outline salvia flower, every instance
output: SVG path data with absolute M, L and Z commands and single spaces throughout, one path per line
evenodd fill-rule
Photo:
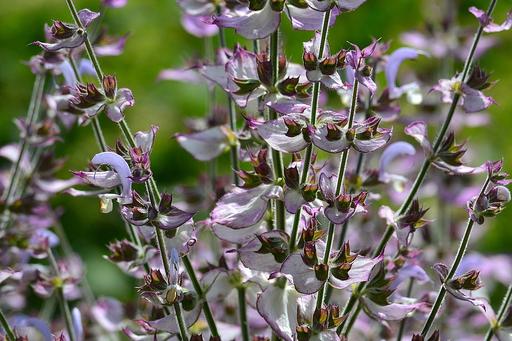
M 77 84 L 73 98 L 70 100 L 72 105 L 77 109 L 85 113 L 88 117 L 92 117 L 102 112 L 106 114 L 109 119 L 115 122 L 120 122 L 124 117 L 124 110 L 128 107 L 133 106 L 135 102 L 131 90 L 124 88 L 117 89 L 117 80 L 115 76 L 107 75 L 103 78 L 102 90 L 98 89 L 94 84 L 90 83 L 85 85 L 81 84 Z
M 346 193 L 342 193 L 337 196 L 335 195 L 336 189 L 336 183 L 335 185 L 336 176 L 329 177 L 325 174 L 320 174 L 319 187 L 322 198 L 329 205 L 324 210 L 325 215 L 333 224 L 342 224 L 352 217 L 354 215 L 358 213 L 366 213 L 365 202 L 367 196 L 367 192 L 362 192 L 356 195 Z
M 455 143 L 454 133 L 450 132 L 445 138 L 437 155 L 433 155 L 433 148 L 428 138 L 427 127 L 425 122 L 421 121 L 416 121 L 409 124 L 404 130 L 406 134 L 414 138 L 421 146 L 427 156 L 431 158 L 433 165 L 439 169 L 449 174 L 456 174 L 460 175 L 467 174 L 475 174 L 483 172 L 486 170 L 486 163 L 476 167 L 466 166 L 461 158 L 465 155 L 466 150 L 464 144 L 459 144 Z
M 382 257 L 370 258 L 351 253 L 349 243 L 345 244 L 342 249 L 330 257 L 328 264 L 321 263 L 325 247 L 322 241 L 305 242 L 302 252 L 294 253 L 288 256 L 281 267 L 280 272 L 291 275 L 293 279 L 293 283 L 297 291 L 304 294 L 312 294 L 318 291 L 326 281 L 329 281 L 330 285 L 341 290 L 348 288 L 353 285 L 368 280 L 372 268 L 382 260 Z
M 384 146 L 390 140 L 392 133 L 391 129 L 378 127 L 381 121 L 380 117 L 374 116 L 368 118 L 363 121 L 355 122 L 352 128 L 348 128 L 348 119 L 344 115 L 329 113 L 324 113 L 318 117 L 318 122 L 310 131 L 310 137 L 313 144 L 320 149 L 330 153 L 339 153 L 346 150 L 351 147 L 362 153 L 370 153 Z
M 485 193 L 468 201 L 467 205 L 467 209 L 471 219 L 479 224 L 483 224 L 486 217 L 493 217 L 500 213 L 511 199 L 510 191 L 505 186 L 497 185 Z
M 337 89 L 344 87 L 337 69 L 344 66 L 345 51 L 341 51 L 334 55 L 330 55 L 329 46 L 326 42 L 322 56 L 319 55 L 321 37 L 320 32 L 317 31 L 313 39 L 307 42 L 303 43 L 304 48 L 303 57 L 303 63 L 306 70 L 306 75 L 309 81 L 313 82 L 317 82 L 319 81 L 328 88 Z
M 486 96 L 479 90 L 473 88 L 467 83 L 462 83 L 460 76 L 456 76 L 450 79 L 443 79 L 439 81 L 440 82 L 431 89 L 440 93 L 441 93 L 443 103 L 452 103 L 454 96 L 456 93 L 460 95 L 460 99 L 458 104 L 462 107 L 465 112 L 470 113 L 478 112 L 484 110 L 496 102 L 492 97 Z
M 448 292 L 455 298 L 459 300 L 469 302 L 474 305 L 485 308 L 487 304 L 485 300 L 481 298 L 473 297 L 467 294 L 466 291 L 473 291 L 483 287 L 479 277 L 480 271 L 472 270 L 457 276 L 445 283 L 445 280 L 449 270 L 447 266 L 441 263 L 436 263 L 433 268 L 439 276 L 441 281 Z
M 366 63 L 366 59 L 372 57 L 375 52 L 378 45 L 378 41 L 374 40 L 371 44 L 361 50 L 357 45 L 352 44 L 353 49 L 346 52 L 344 59 L 345 64 L 349 67 L 348 71 L 353 73 L 353 77 L 358 80 L 361 84 L 369 90 L 372 95 L 376 92 L 377 86 L 373 79 L 372 80 L 373 68 Z
M 46 43 L 38 41 L 34 42 L 34 44 L 39 46 L 45 50 L 45 51 L 52 52 L 58 51 L 65 48 L 76 48 L 83 44 L 86 38 L 87 33 L 81 28 L 74 24 L 65 23 L 61 21 L 54 21 L 52 25 L 49 29 L 49 34 L 51 42 Z M 87 9 L 83 9 L 77 13 L 83 26 L 86 28 L 99 16 L 99 13 L 93 12 Z
M 428 55 L 424 52 L 417 49 L 404 47 L 396 50 L 388 56 L 385 68 L 386 81 L 387 81 L 390 99 L 397 99 L 406 93 L 408 101 L 414 104 L 420 104 L 422 100 L 422 96 L 419 90 L 419 85 L 415 82 L 405 84 L 401 86 L 397 86 L 396 81 L 400 65 L 406 60 L 412 60 L 416 59 L 421 55 Z
M 512 29 L 512 11 L 509 12 L 504 22 L 499 25 L 493 22 L 492 18 L 484 11 L 473 6 L 469 8 L 469 12 L 475 16 L 483 27 L 484 32 L 491 33 L 499 32 Z
M 158 207 L 154 207 L 148 202 L 143 199 L 134 191 L 132 203 L 123 205 L 121 212 L 122 214 L 128 221 L 137 226 L 142 226 L 151 225 L 164 230 L 175 229 L 182 225 L 191 219 L 194 214 L 183 211 L 172 204 L 173 199 L 171 194 L 162 193 L 162 197 Z
M 113 170 L 105 171 L 91 171 L 87 172 L 83 171 L 75 172 L 74 174 L 87 183 L 101 188 L 110 189 L 121 185 L 121 194 L 112 194 L 102 197 L 106 200 L 117 199 L 122 204 L 130 204 L 132 201 L 132 186 L 131 171 L 129 165 L 123 157 L 113 152 L 103 152 L 95 155 L 91 161 L 92 164 L 96 166 L 105 165 L 111 167 Z M 107 203 L 107 208 L 111 205 Z
M 242 36 L 248 39 L 263 39 L 276 31 L 280 24 L 281 20 L 281 12 L 284 12 L 291 21 L 294 28 L 302 30 L 321 30 L 323 14 L 308 7 L 306 3 L 302 1 L 290 0 L 280 0 L 276 1 L 266 0 L 252 0 L 248 2 L 247 7 L 242 6 L 233 11 L 229 11 L 222 15 L 213 18 L 213 22 L 219 26 L 233 28 Z M 337 9 L 332 11 L 330 25 L 334 24 L 339 11 Z

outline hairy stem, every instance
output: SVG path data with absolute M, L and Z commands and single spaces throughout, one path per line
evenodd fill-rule
M 335 195 L 338 196 L 341 194 L 344 183 L 350 148 L 341 153 L 341 157 L 338 176 Z M 356 78 L 353 85 L 351 105 L 349 114 L 348 129 L 352 128 L 357 107 L 357 103 L 359 83 Z M 323 264 L 328 264 L 332 247 L 335 229 L 336 225 L 330 221 L 323 260 Z M 326 297 L 324 293 L 328 284 L 328 279 L 320 289 L 318 293 L 316 304 L 317 309 L 321 308 L 324 302 Z
M 493 335 L 498 331 L 502 324 L 507 312 L 509 307 L 510 307 L 512 299 L 512 285 L 509 285 L 506 293 L 500 306 L 496 319 L 496 325 L 489 328 L 485 336 L 485 341 L 489 341 L 491 340 Z
M 279 28 L 270 36 L 270 59 L 272 66 L 272 86 L 275 87 L 279 77 L 279 53 L 278 49 L 279 45 Z M 274 180 L 283 179 L 284 177 L 282 156 L 280 152 L 274 149 L 271 149 L 272 161 L 274 176 Z M 275 228 L 285 231 L 285 210 L 284 201 L 277 199 L 275 201 Z M 273 120 L 277 119 L 277 113 L 273 109 L 269 109 L 269 118 Z
M 186 255 L 181 258 L 186 269 L 195 291 L 199 297 L 199 300 L 203 300 L 203 312 L 207 321 L 212 336 L 219 337 L 219 333 L 212 313 L 210 308 L 206 300 L 206 297 L 202 287 L 194 272 L 193 267 L 187 255 Z
M 240 180 L 237 173 L 240 169 L 239 158 L 239 146 L 238 142 L 230 146 L 230 153 L 232 170 L 233 182 L 236 186 L 240 186 Z M 227 95 L 228 107 L 228 113 L 230 129 L 236 134 L 237 128 L 237 123 L 236 110 L 235 103 L 229 94 Z M 219 40 L 221 49 L 227 47 L 226 43 L 225 32 L 223 28 L 219 26 Z M 220 6 L 217 9 L 217 14 L 220 15 Z
M 239 312 L 240 324 L 242 332 L 242 340 L 245 341 L 249 341 L 250 339 L 250 335 L 248 322 L 247 317 L 247 312 L 245 296 L 245 288 L 246 287 L 242 286 L 237 289 L 238 291 Z
M 59 303 L 61 308 L 61 312 L 64 318 L 70 341 L 74 341 L 78 339 L 74 331 L 72 318 L 68 303 L 65 298 L 62 285 L 60 285 L 55 289 Z M 60 277 L 61 276 L 58 265 L 52 250 L 49 247 L 47 252 L 49 263 L 56 277 Z
M 29 146 L 28 140 L 33 129 L 33 125 L 37 119 L 43 94 L 46 75 L 37 74 L 36 77 L 33 88 L 29 106 L 26 117 L 27 135 L 22 138 L 19 147 L 19 153 L 11 171 L 9 184 L 2 198 L 5 204 L 2 214 L 2 219 L 0 227 L 0 231 L 6 229 L 9 222 L 9 218 L 10 214 L 9 210 L 9 206 L 15 194 L 21 170 L 21 165 Z
M 6 337 L 8 341 L 16 341 L 16 337 L 14 332 L 7 319 L 0 307 L 0 324 L 4 330 Z
M 331 11 L 327 10 L 324 14 L 319 47 L 319 59 L 323 55 L 327 40 L 329 28 L 329 24 Z M 311 125 L 315 125 L 316 121 L 320 91 L 321 86 L 319 82 L 315 82 L 313 86 L 313 90 L 311 104 L 311 114 L 310 121 Z M 301 207 L 295 214 L 290 239 L 289 248 L 291 253 L 296 250 L 297 242 L 297 235 L 301 214 Z M 302 185 L 306 182 L 309 171 L 313 148 L 311 143 L 306 150 L 301 174 L 300 185 Z
M 422 329 L 421 334 L 424 337 L 426 337 L 431 327 L 442 304 L 446 293 L 446 286 L 451 280 L 455 274 L 458 267 L 461 261 L 465 254 L 467 247 L 471 234 L 474 223 L 474 221 L 469 217 L 462 239 L 460 243 L 454 260 L 450 267 L 450 269 L 439 290 L 438 294 L 434 303 L 431 311 Z M 481 189 L 480 193 L 478 197 L 483 196 L 488 186 L 490 181 L 488 176 Z
M 424 180 L 432 162 L 432 158 L 427 158 L 423 163 L 410 191 L 406 199 L 398 211 L 398 215 L 404 214 L 408 209 Z M 433 150 L 433 155 L 437 154 L 453 117 L 455 110 L 460 99 L 460 96 L 457 92 L 454 97 L 444 122 L 443 123 L 435 140 Z M 472 66 L 474 54 L 478 45 L 484 27 L 480 25 L 474 37 L 473 42 L 465 62 L 463 71 L 461 81 L 465 82 Z M 394 230 L 393 226 L 387 226 L 387 227 L 377 247 L 373 252 L 373 256 L 377 256 L 381 254 L 393 234 Z M 344 315 L 349 313 L 353 307 L 357 302 L 357 297 L 353 294 L 348 301 L 343 311 Z M 497 0 L 492 0 L 486 13 L 490 16 L 495 7 Z M 365 286 L 365 282 L 358 285 L 356 292 L 361 292 Z M 343 324 L 337 330 L 342 331 Z M 354 314 L 353 318 L 357 318 L 357 314 Z M 348 328 L 347 333 L 351 330 Z

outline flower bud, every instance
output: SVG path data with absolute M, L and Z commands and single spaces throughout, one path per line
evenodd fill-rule
M 367 65 L 365 65 L 361 71 L 361 74 L 365 77 L 369 77 L 371 76 L 373 72 L 373 68 L 371 66 Z
M 511 200 L 511 196 L 510 192 L 507 187 L 501 186 L 495 186 L 490 192 L 489 199 L 493 202 L 499 202 L 506 203 L 510 201 Z
M 265 5 L 267 0 L 250 0 L 249 3 L 249 9 L 252 11 L 258 11 L 264 8 Z
M 304 251 L 302 256 L 303 262 L 307 265 L 312 267 L 312 266 L 316 265 L 318 261 L 317 258 L 316 247 L 315 242 L 311 241 L 309 241 L 304 244 Z
M 113 262 L 128 262 L 133 261 L 137 258 L 138 254 L 138 250 L 136 246 L 127 240 L 118 241 L 108 244 L 108 248 L 111 253 L 107 258 Z
M 294 96 L 295 94 L 295 88 L 298 83 L 299 79 L 299 77 L 289 77 L 280 82 L 279 82 L 277 86 L 279 91 L 282 95 L 289 96 Z
M 294 189 L 298 189 L 300 184 L 300 176 L 298 170 L 296 166 L 292 166 L 294 167 L 289 167 L 284 169 L 284 172 L 285 182 L 288 187 Z
M 50 32 L 53 37 L 60 40 L 70 38 L 76 31 L 76 27 L 73 25 L 68 24 L 64 23 L 61 21 L 54 21 L 50 29 Z
M 326 139 L 329 141 L 336 141 L 340 140 L 342 136 L 342 132 L 335 124 L 331 123 L 327 123 L 326 128 L 327 128 L 327 132 Z
M 117 81 L 115 76 L 111 75 L 105 75 L 102 80 L 104 92 L 105 92 L 105 96 L 112 100 L 114 100 L 116 96 L 117 90 Z
M 355 136 L 355 132 L 354 128 L 351 128 L 347 130 L 346 134 L 345 134 L 348 141 L 352 142 L 354 140 Z
M 303 64 L 306 70 L 309 71 L 313 71 L 317 69 L 317 59 L 316 55 L 312 52 L 304 52 L 303 55 Z
M 312 333 L 311 329 L 309 326 L 305 325 L 300 325 L 296 327 L 297 340 L 300 341 L 309 341 L 311 337 Z
M 198 299 L 197 300 L 197 295 L 193 292 L 189 291 L 185 291 L 182 296 L 182 298 L 181 302 L 184 310 L 187 311 L 191 311 L 196 306 Z
M 325 75 L 331 75 L 335 73 L 336 72 L 337 60 L 335 56 L 331 56 L 324 59 L 320 62 L 319 67 L 320 71 Z
M 201 334 L 192 334 L 190 337 L 190 341 L 202 341 L 204 340 Z
M 326 307 L 323 307 L 315 309 L 313 316 L 313 326 L 315 330 L 317 330 L 321 331 L 326 329 L 328 321 L 329 313 L 328 309 Z
M 295 121 L 289 118 L 283 118 L 283 120 L 288 129 L 286 133 L 286 136 L 290 137 L 294 137 L 299 135 L 302 131 L 302 125 Z
M 321 264 L 317 264 L 313 267 L 314 269 L 316 278 L 320 281 L 326 281 L 328 277 L 329 271 L 329 267 L 327 264 L 319 263 Z
M 160 270 L 155 269 L 151 269 L 150 273 L 144 276 L 144 281 L 145 285 L 149 290 L 153 290 L 158 291 L 164 290 L 167 288 L 168 284 L 166 280 L 160 271 Z
M 468 272 L 451 280 L 448 284 L 452 289 L 458 290 L 463 289 L 472 291 L 481 288 L 482 284 L 479 278 L 480 271 L 472 270 Z

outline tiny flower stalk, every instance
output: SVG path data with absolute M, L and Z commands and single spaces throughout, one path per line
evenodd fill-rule
M 399 216 L 404 214 L 409 208 L 424 180 L 432 163 L 432 158 L 426 158 L 422 165 L 414 182 L 405 200 L 398 211 Z M 455 93 L 447 115 L 440 129 L 433 146 L 433 154 L 435 155 L 439 152 L 449 127 L 459 101 L 461 97 L 460 93 Z M 484 28 L 481 23 L 474 36 L 470 50 L 465 61 L 461 79 L 461 83 L 466 81 L 473 64 L 474 55 Z M 393 226 L 388 226 L 385 231 L 377 247 L 373 252 L 374 257 L 382 253 L 393 234 L 394 230 Z M 357 297 L 353 293 L 345 306 L 343 313 L 348 315 L 357 303 Z M 497 0 L 491 0 L 490 4 L 486 13 L 490 17 L 496 5 Z M 365 284 L 361 283 L 355 291 L 357 293 L 364 289 Z M 349 320 L 356 319 L 358 314 L 355 312 Z M 340 333 L 344 327 L 343 323 L 338 329 Z M 350 327 L 346 329 L 345 335 L 350 331 Z
M 272 67 L 272 87 L 276 86 L 279 75 L 279 30 L 277 30 L 270 36 L 270 60 Z M 284 179 L 282 157 L 280 152 L 272 148 L 271 150 L 272 158 L 272 163 L 274 171 L 274 178 L 278 181 Z M 276 228 L 285 231 L 285 218 L 286 220 L 284 202 L 280 200 L 275 200 L 275 219 L 274 223 Z M 277 114 L 274 109 L 269 109 L 269 118 L 272 120 L 277 119 Z
M 341 156 L 336 187 L 336 198 L 341 194 L 344 183 L 350 148 L 341 153 Z M 348 127 L 349 131 L 352 128 L 357 107 L 357 103 L 359 83 L 358 79 L 354 79 L 351 103 L 349 115 Z M 324 266 L 328 264 L 332 246 L 334 235 L 336 225 L 331 221 L 329 225 L 327 237 L 323 262 Z M 316 308 L 320 309 L 324 303 L 326 298 L 324 294 L 328 285 L 326 281 L 318 293 L 316 304 Z
M 246 302 L 245 287 L 242 285 L 237 289 L 238 293 L 239 313 L 240 325 L 242 333 L 242 340 L 245 341 L 249 341 L 250 339 L 249 324 L 248 326 L 247 311 Z
M 501 328 L 503 323 L 507 316 L 507 312 L 508 312 L 511 306 L 512 300 L 512 284 L 508 286 L 507 291 L 500 306 L 498 313 L 496 317 L 496 325 L 490 327 L 487 332 L 485 336 L 485 341 L 490 341 L 497 331 Z
M 75 330 L 73 327 L 73 321 L 69 307 L 68 303 L 65 297 L 62 285 L 56 287 L 56 293 L 61 309 L 61 313 L 64 319 L 68 333 L 70 341 L 77 341 L 77 337 L 75 334 Z M 52 250 L 50 246 L 47 251 L 49 263 L 54 273 L 55 277 L 58 280 L 61 276 L 58 265 Z
M 13 330 L 8 321 L 1 308 L 0 309 L 0 324 L 4 330 L 5 334 L 6 332 L 6 337 L 8 341 L 16 341 L 16 337 Z
M 5 207 L 2 213 L 0 231 L 5 230 L 9 222 L 9 213 L 8 208 L 16 192 L 16 187 L 17 189 L 20 174 L 22 161 L 25 156 L 29 146 L 28 140 L 30 136 L 28 134 L 21 140 L 18 154 L 9 178 L 10 178 L 9 184 L 3 195 L 2 199 L 5 204 Z M 44 74 L 37 74 L 36 77 L 33 88 L 29 106 L 27 113 L 26 123 L 29 131 L 35 122 L 36 122 L 43 96 L 45 81 L 46 78 Z
M 426 337 L 432 325 L 443 302 L 447 291 L 447 286 L 454 276 L 461 261 L 465 254 L 475 220 L 470 216 L 460 243 L 454 260 L 448 273 L 443 280 L 437 296 L 429 315 L 422 329 L 421 336 Z M 490 177 L 487 177 L 477 198 L 483 197 L 490 182 Z M 473 201 L 473 206 L 477 205 L 477 200 Z
M 323 18 L 320 42 L 319 51 L 319 56 L 323 56 L 327 40 L 331 10 L 327 10 L 324 14 Z M 312 125 L 316 124 L 316 119 L 318 107 L 318 104 L 321 86 L 320 82 L 314 82 L 311 103 L 311 115 L 310 120 Z M 297 243 L 297 234 L 302 210 L 300 207 L 296 214 L 295 213 L 290 239 L 290 252 L 296 251 Z M 305 183 L 307 179 L 311 162 L 313 147 L 313 145 L 309 145 L 306 150 L 302 170 L 300 181 L 301 185 Z
M 240 186 L 240 180 L 237 174 L 240 169 L 239 156 L 239 146 L 238 142 L 230 145 L 230 153 L 232 169 L 233 182 L 236 186 Z M 231 131 L 236 132 L 237 130 L 236 108 L 233 99 L 227 94 L 228 107 L 229 123 Z M 219 41 L 221 49 L 227 47 L 226 43 L 225 30 L 219 26 Z M 220 8 L 221 7 L 217 6 L 217 14 L 220 14 Z

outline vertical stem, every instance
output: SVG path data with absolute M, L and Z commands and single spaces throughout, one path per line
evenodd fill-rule
M 242 333 L 242 340 L 244 341 L 248 341 L 250 340 L 250 336 L 246 310 L 247 310 L 246 306 L 245 295 L 245 288 L 244 286 L 240 286 L 237 290 L 238 290 L 238 294 L 239 312 L 240 321 L 239 322 L 241 327 Z
M 403 214 L 407 211 L 422 183 L 427 173 L 432 161 L 431 159 L 426 159 L 423 163 L 419 173 L 406 199 L 400 208 L 398 214 Z M 447 115 L 435 140 L 433 148 L 433 156 L 440 150 L 439 149 L 453 117 L 455 110 L 460 99 L 460 95 L 456 93 L 453 99 Z M 461 79 L 461 82 L 464 82 L 468 76 L 473 62 L 473 58 L 481 36 L 483 31 L 483 26 L 480 24 L 478 29 L 474 36 L 471 48 L 465 61 Z M 394 228 L 391 226 L 387 226 L 386 230 L 376 250 L 374 250 L 373 255 L 378 255 L 382 252 L 393 234 Z M 352 295 L 344 309 L 343 314 L 349 313 L 357 299 Z M 490 4 L 486 13 L 490 17 L 496 5 L 497 0 L 491 0 Z M 358 286 L 358 289 L 363 289 L 366 284 L 362 283 Z
M 38 114 L 43 94 L 45 79 L 45 75 L 37 74 L 34 84 L 30 101 L 29 107 L 27 111 L 26 121 L 27 129 L 27 136 L 23 137 L 20 143 L 19 152 L 11 172 L 9 185 L 2 198 L 5 204 L 2 214 L 2 221 L 0 227 L 0 231 L 7 227 L 9 220 L 9 213 L 8 208 L 13 198 L 20 174 L 22 161 L 24 158 L 29 146 L 28 139 Z
M 187 255 L 186 255 L 181 258 L 186 269 L 195 291 L 199 297 L 199 299 L 203 301 L 203 312 L 207 321 L 212 336 L 219 337 L 219 333 L 212 313 L 210 308 L 206 300 L 205 294 L 198 279 L 197 278 L 193 269 L 193 267 Z
M 233 182 L 236 186 L 240 186 L 240 180 L 237 173 L 240 169 L 239 160 L 239 145 L 237 141 L 235 144 L 230 146 L 230 153 L 232 170 Z M 236 109 L 235 104 L 233 100 L 229 94 L 227 96 L 228 106 L 229 122 L 230 128 L 235 134 L 237 130 L 237 124 Z M 223 28 L 219 26 L 219 40 L 221 48 L 226 48 L 226 43 L 225 32 Z M 220 15 L 220 7 L 217 7 L 217 14 Z
M 474 222 L 470 217 L 469 219 L 461 241 L 454 260 L 451 266 L 449 271 L 440 288 L 436 299 L 434 303 L 431 311 L 422 329 L 421 334 L 424 337 L 426 337 L 431 327 L 442 304 L 446 293 L 446 286 L 450 281 L 453 277 L 461 261 L 465 254 L 467 247 L 471 234 Z M 478 197 L 482 196 L 485 192 L 490 181 L 488 176 L 481 189 L 480 193 Z
M 348 149 L 341 153 L 341 157 L 337 182 L 335 195 L 338 196 L 342 192 L 348 160 L 349 154 L 350 149 Z M 351 105 L 349 114 L 348 129 L 351 129 L 353 124 L 357 106 L 358 91 L 359 83 L 356 78 L 353 85 Z M 332 247 L 332 244 L 336 225 L 330 221 L 326 243 L 324 256 L 323 260 L 323 264 L 328 264 Z M 318 293 L 316 304 L 317 309 L 321 308 L 324 302 L 325 298 L 324 294 L 327 286 L 328 286 L 328 279 L 320 289 Z
M 73 325 L 71 314 L 68 304 L 65 298 L 62 285 L 58 287 L 57 286 L 56 291 L 57 297 L 61 308 L 61 312 L 63 315 L 70 340 L 70 341 L 74 341 L 78 339 L 76 339 L 75 331 Z M 48 248 L 47 255 L 48 253 L 48 259 L 54 273 L 55 277 L 60 277 L 60 272 L 55 257 L 51 248 Z
M 270 36 L 270 60 L 272 67 L 272 86 L 275 87 L 277 83 L 279 76 L 279 28 Z M 275 199 L 275 227 L 280 230 L 285 230 L 285 209 L 283 200 Z M 275 149 L 271 149 L 272 162 L 274 173 L 274 180 L 283 179 L 283 165 L 281 153 Z M 273 120 L 277 119 L 277 113 L 273 109 L 269 109 L 269 118 Z
M 506 317 L 506 313 L 511 303 L 512 297 L 512 285 L 509 285 L 506 293 L 500 306 L 497 316 L 496 325 L 489 328 L 485 336 L 485 341 L 489 341 L 491 340 L 493 335 L 498 331 L 501 326 L 501 323 L 503 323 L 503 319 Z
M 319 51 L 319 58 L 323 55 L 327 40 L 329 28 L 329 24 L 331 11 L 329 10 L 324 13 L 321 33 Z M 311 112 L 310 123 L 315 126 L 318 106 L 318 102 L 320 91 L 320 82 L 315 82 L 313 86 L 313 90 L 311 104 Z M 290 253 L 296 250 L 298 227 L 301 215 L 301 208 L 299 208 L 294 217 L 294 220 L 290 237 L 290 241 L 289 245 Z M 306 182 L 310 166 L 313 147 L 311 143 L 306 149 L 302 171 L 300 184 L 302 185 Z
M 8 341 L 16 341 L 16 337 L 11 326 L 10 325 L 6 317 L 0 307 L 0 323 L 6 334 L 6 337 Z
M 182 312 L 181 307 L 179 302 L 174 302 L 173 306 L 175 310 L 177 323 L 180 331 L 180 336 L 183 341 L 187 341 L 189 337 L 188 334 L 186 326 L 184 321 Z

